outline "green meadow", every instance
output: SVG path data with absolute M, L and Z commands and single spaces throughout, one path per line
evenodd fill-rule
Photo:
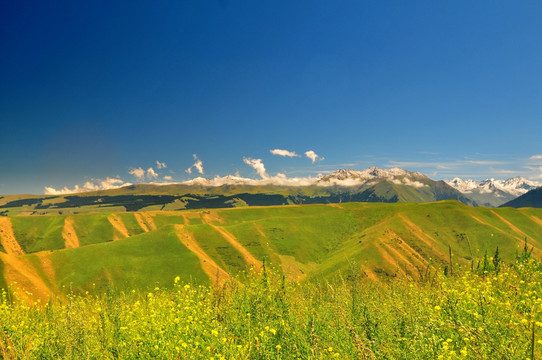
M 258 268 L 264 259 L 290 280 L 309 281 L 326 280 L 355 270 L 360 276 L 377 281 L 394 278 L 419 279 L 428 273 L 458 266 L 476 267 L 485 254 L 492 254 L 498 249 L 503 259 L 512 261 L 527 239 L 535 256 L 542 252 L 542 211 L 537 209 L 489 208 L 473 208 L 454 201 L 443 201 L 434 203 L 349 203 L 330 205 L 302 205 L 160 212 L 132 212 L 8 217 L 7 224 L 24 255 L 0 253 L 3 284 L 18 282 L 21 288 L 44 300 L 54 295 L 66 295 L 69 290 L 77 294 L 96 289 L 115 288 L 119 291 L 131 288 L 144 290 L 156 287 L 171 287 L 171 279 L 178 276 L 184 281 L 194 281 L 203 285 L 216 283 L 216 272 L 236 276 L 252 266 Z M 4 233 L 0 233 L 2 247 L 10 246 Z
M 355 271 L 325 280 L 302 282 L 287 281 L 281 270 L 264 265 L 260 271 L 249 270 L 218 286 L 200 285 L 196 279 L 187 282 L 175 277 L 168 288 L 114 292 L 107 288 L 95 295 L 68 293 L 65 298 L 30 304 L 5 292 L 0 297 L 0 357 L 6 359 L 287 359 L 540 359 L 542 355 L 542 263 L 532 258 L 532 248 L 527 247 L 516 259 L 506 263 L 495 256 L 486 258 L 482 267 L 473 270 L 460 266 L 446 276 L 441 271 L 423 279 L 394 278 L 377 282 L 363 277 Z
M 535 359 L 542 358 L 542 287 L 539 257 L 542 253 L 542 211 L 538 209 L 474 208 L 453 200 L 433 203 L 355 203 L 219 209 L 3 217 L 0 226 L 0 288 L 4 288 L 0 302 L 0 357 L 6 359 L 95 359 L 99 358 L 228 359 Z

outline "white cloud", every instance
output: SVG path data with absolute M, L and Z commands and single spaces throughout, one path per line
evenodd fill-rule
M 152 178 L 157 178 L 158 176 L 158 175 L 152 167 L 151 167 L 147 169 L 147 176 L 149 179 Z
M 266 171 L 265 167 L 261 159 L 257 159 L 249 158 L 244 157 L 243 159 L 244 163 L 250 166 L 255 169 L 262 179 L 266 179 L 270 177 L 269 176 Z
M 167 168 L 167 166 L 165 162 L 161 162 L 157 160 L 156 162 L 157 166 L 158 169 Z
M 129 174 L 130 174 L 136 177 L 137 179 L 142 180 L 145 176 L 145 170 L 140 167 L 136 168 L 134 168 L 130 169 Z
M 542 160 L 542 154 L 537 154 L 539 155 L 534 155 L 529 158 L 531 160 Z
M 76 185 L 71 189 L 67 187 L 63 187 L 62 189 L 56 189 L 52 187 L 44 187 L 44 194 L 49 195 L 59 195 L 85 192 L 103 190 L 113 189 L 125 186 L 131 185 L 131 183 L 126 183 L 122 180 L 118 178 L 112 178 L 108 177 L 105 179 L 95 179 L 86 182 L 82 185 Z
M 282 149 L 273 149 L 269 151 L 271 152 L 270 153 L 274 155 L 277 155 L 285 157 L 299 157 L 301 156 L 296 153 L 295 152 Z
M 398 185 L 402 185 L 411 186 L 417 188 L 428 187 L 428 185 L 418 181 L 414 180 L 415 181 L 408 179 L 410 178 L 404 178 L 400 179 L 396 178 L 391 180 L 394 183 Z
M 162 177 L 164 178 L 164 180 L 171 181 L 173 180 L 172 176 L 167 175 L 167 176 Z
M 238 185 L 261 186 L 267 185 L 286 186 L 308 186 L 316 184 L 316 183 L 319 178 L 313 177 L 289 178 L 285 175 L 280 173 L 275 176 L 269 176 L 266 174 L 267 177 L 260 179 L 243 178 L 237 175 L 217 176 L 212 179 L 208 179 L 201 177 L 196 178 L 188 181 L 182 182 L 182 184 L 189 185 L 216 186 L 216 187 L 224 185 Z
M 191 175 L 192 171 L 193 166 L 199 173 L 200 174 L 204 174 L 203 162 L 199 159 L 198 158 L 196 154 L 193 154 L 193 159 L 194 157 L 195 162 L 192 166 L 184 171 Z
M 310 151 L 306 151 L 305 154 L 306 157 L 312 160 L 312 163 L 314 163 L 318 160 L 324 160 L 324 158 L 323 157 L 319 157 L 313 150 L 308 150 Z

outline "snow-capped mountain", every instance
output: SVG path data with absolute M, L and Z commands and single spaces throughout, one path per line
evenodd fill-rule
M 508 179 L 488 179 L 480 181 L 470 180 L 463 180 L 459 178 L 455 178 L 445 182 L 449 185 L 472 198 L 481 204 L 489 206 L 498 206 L 526 193 L 531 190 L 542 186 L 542 183 L 528 180 L 522 177 L 515 177 Z
M 372 167 L 361 171 L 346 169 L 341 169 L 322 177 L 317 181 L 317 185 L 322 186 L 327 186 L 331 185 L 344 186 L 367 185 L 376 184 L 377 181 L 387 180 L 398 185 L 407 185 L 419 188 L 428 186 L 426 182 L 429 178 L 418 172 L 410 172 L 400 168 L 382 169 L 376 167 Z

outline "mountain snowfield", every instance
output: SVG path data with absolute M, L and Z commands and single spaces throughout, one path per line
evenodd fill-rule
M 254 194 L 259 193 L 290 195 L 296 194 L 310 197 L 319 196 L 333 196 L 325 201 L 382 201 L 423 202 L 451 199 L 456 199 L 470 205 L 496 207 L 500 206 L 534 189 L 542 186 L 541 182 L 531 181 L 519 176 L 505 180 L 491 179 L 479 181 L 456 178 L 446 181 L 435 181 L 417 171 L 408 171 L 400 168 L 382 169 L 374 166 L 363 170 L 342 169 L 326 174 L 304 177 L 289 177 L 281 172 L 271 176 L 264 171 L 260 173 L 260 178 L 248 178 L 238 175 L 216 176 L 212 178 L 197 177 L 190 180 L 179 182 L 156 182 L 133 184 L 120 182 L 110 183 L 109 179 L 98 186 L 83 185 L 72 190 L 65 188 L 58 191 L 54 189 L 46 188 L 45 195 L 61 195 L 99 191 L 116 190 L 129 193 L 145 191 L 155 194 L 179 195 L 195 191 L 199 194 L 233 194 L 233 192 Z M 297 202 L 301 199 L 284 199 L 288 202 Z M 347 200 L 341 194 L 349 194 Z M 351 194 L 358 194 L 352 198 Z
M 364 170 L 341 169 L 331 173 L 314 177 L 289 178 L 280 173 L 275 176 L 270 176 L 259 179 L 246 178 L 235 175 L 220 176 L 210 179 L 200 177 L 180 183 L 184 185 L 195 185 L 211 187 L 217 187 L 227 185 L 241 185 L 264 186 L 268 185 L 283 186 L 352 187 L 369 187 L 384 181 L 398 185 L 409 186 L 419 189 L 427 188 L 432 180 L 421 173 L 408 171 L 400 168 L 382 169 L 375 167 L 371 167 Z M 443 182 L 475 201 L 478 205 L 494 207 L 499 206 L 524 194 L 531 190 L 542 186 L 541 182 L 531 181 L 521 177 L 516 177 L 508 179 L 489 179 L 478 181 L 469 179 L 464 180 L 457 177 Z
M 466 194 L 476 191 L 483 193 L 491 193 L 497 190 L 509 193 L 515 196 L 520 196 L 533 189 L 542 186 L 542 182 L 531 181 L 521 177 L 516 177 L 504 180 L 493 179 L 493 178 L 480 181 L 470 180 L 472 179 L 464 180 L 456 177 L 454 179 L 446 181 L 449 185 Z
M 472 179 L 464 180 L 456 177 L 454 179 L 446 181 L 446 183 L 461 192 L 472 198 L 480 204 L 490 206 L 499 206 L 532 190 L 542 186 L 542 182 L 531 181 L 521 177 L 516 177 L 504 180 L 502 179 L 488 179 L 480 181 L 470 180 Z
M 287 186 L 320 186 L 324 187 L 333 186 L 342 186 L 347 187 L 352 186 L 371 185 L 376 184 L 376 181 L 387 180 L 398 185 L 406 185 L 418 188 L 427 187 L 423 180 L 429 180 L 429 178 L 418 172 L 410 172 L 401 168 L 383 169 L 376 167 L 371 167 L 361 171 L 348 169 L 341 169 L 326 175 L 321 175 L 317 177 L 297 177 L 289 178 L 285 175 L 280 173 L 275 176 L 270 176 L 259 179 L 246 178 L 235 175 L 217 176 L 211 179 L 199 177 L 179 183 L 183 185 L 193 185 L 217 187 L 227 185 L 247 185 L 262 186 L 266 185 Z

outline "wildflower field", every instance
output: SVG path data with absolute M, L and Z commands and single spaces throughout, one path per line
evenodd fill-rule
M 446 277 L 441 270 L 418 280 L 394 279 L 375 282 L 353 273 L 348 276 L 327 281 L 289 282 L 276 270 L 251 271 L 218 287 L 197 285 L 183 282 L 176 278 L 172 289 L 156 289 L 144 293 L 136 291 L 117 293 L 112 290 L 99 295 L 68 295 L 65 299 L 29 304 L 3 292 L 0 307 L 0 357 L 7 359 L 340 359 L 542 359 L 542 262 L 524 256 L 508 264 L 489 258 L 473 269 L 457 269 Z

